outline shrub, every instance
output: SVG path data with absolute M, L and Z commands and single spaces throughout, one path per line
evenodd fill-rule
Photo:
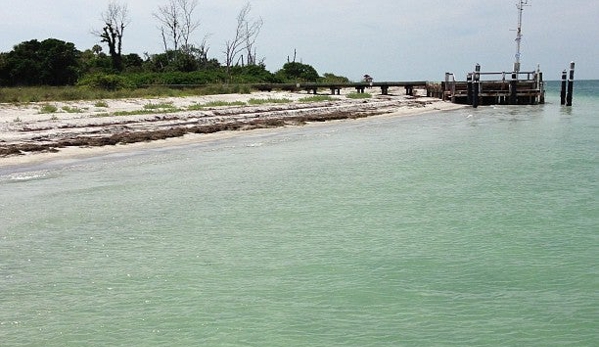
M 287 82 L 316 82 L 319 78 L 317 71 L 310 65 L 297 62 L 289 62 L 284 64 L 282 69 L 277 72 L 276 76 L 279 80 Z
M 319 80 L 319 82 L 324 83 L 348 83 L 349 81 L 348 77 L 334 75 L 333 73 L 325 73 Z
M 92 88 L 113 91 L 124 89 L 132 88 L 133 84 L 125 77 L 120 75 L 110 74 L 104 74 L 100 73 L 86 76 L 79 81 L 78 85 Z
M 107 108 L 109 107 L 108 103 L 102 100 L 98 101 L 94 104 L 95 107 L 102 108 Z
M 76 107 L 64 106 L 63 105 L 62 110 L 68 113 L 81 113 L 84 111 Z
M 58 111 L 58 109 L 56 106 L 48 104 L 45 104 L 40 108 L 39 113 L 42 114 L 54 113 Z

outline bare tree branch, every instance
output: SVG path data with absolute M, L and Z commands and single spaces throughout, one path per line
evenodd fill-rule
M 237 58 L 240 53 L 245 50 L 248 52 L 248 64 L 255 62 L 255 56 L 252 56 L 253 47 L 262 26 L 263 22 L 261 18 L 257 20 L 251 21 L 248 17 L 251 10 L 251 4 L 248 2 L 240 11 L 237 17 L 237 25 L 234 38 L 232 40 L 226 41 L 224 55 L 225 53 L 225 63 L 228 75 L 230 75 L 230 69 L 235 61 L 239 62 L 242 58 Z
M 192 46 L 190 42 L 193 32 L 199 28 L 200 24 L 199 20 L 194 19 L 194 13 L 198 5 L 198 0 L 169 0 L 168 4 L 164 6 L 159 6 L 158 12 L 152 14 L 161 24 L 160 28 L 163 38 L 163 42 L 165 47 L 165 51 L 169 50 L 166 38 L 168 36 L 169 40 L 172 44 L 175 51 L 181 49 L 188 52 Z
M 179 42 L 181 35 L 180 36 L 179 19 L 180 15 L 179 12 L 179 8 L 176 1 L 179 0 L 169 0 L 168 4 L 164 6 L 159 6 L 157 13 L 153 13 L 153 16 L 162 24 L 161 31 L 166 52 L 168 50 L 166 37 L 168 36 L 173 44 L 174 50 L 178 49 Z
M 193 15 L 198 5 L 198 0 L 177 0 L 182 13 L 181 14 L 181 22 L 182 22 L 180 34 L 183 42 L 183 48 L 188 51 L 191 46 L 189 41 L 192 34 L 200 25 L 200 21 L 193 18 Z

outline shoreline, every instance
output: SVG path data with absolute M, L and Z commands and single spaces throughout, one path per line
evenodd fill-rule
M 283 127 L 306 126 L 334 121 L 342 121 L 381 116 L 397 117 L 418 115 L 425 113 L 458 109 L 464 107 L 434 98 L 403 95 L 403 89 L 390 89 L 390 95 L 375 95 L 367 99 L 348 99 L 345 93 L 331 96 L 331 101 L 304 102 L 300 99 L 312 96 L 306 93 L 276 92 L 256 92 L 249 94 L 232 94 L 169 98 L 110 100 L 101 101 L 103 108 L 98 101 L 48 102 L 24 105 L 0 104 L 0 169 L 12 169 L 74 159 L 84 159 L 120 153 L 141 151 L 150 149 L 182 146 L 225 139 L 258 131 L 275 131 Z M 250 99 L 266 101 L 258 105 L 247 104 Z M 45 107 L 52 107 L 57 111 L 50 113 L 40 112 Z M 163 106 L 164 110 L 159 109 L 148 112 L 149 107 Z M 192 107 L 199 105 L 217 105 L 224 106 Z

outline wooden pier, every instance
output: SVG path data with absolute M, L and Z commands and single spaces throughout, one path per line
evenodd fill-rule
M 346 83 L 316 83 L 310 82 L 290 84 L 288 83 L 265 83 L 252 85 L 253 88 L 263 91 L 272 91 L 273 89 L 294 91 L 303 90 L 308 91 L 306 92 L 317 94 L 319 89 L 328 89 L 334 95 L 339 95 L 342 88 L 354 88 L 357 93 L 365 93 L 366 90 L 370 88 L 381 88 L 381 94 L 388 95 L 389 87 L 404 87 L 406 95 L 413 95 L 413 91 L 418 88 L 427 89 L 428 81 L 400 81 L 398 82 L 368 82 Z
M 442 84 L 443 93 L 441 98 L 459 104 L 467 104 L 476 107 L 480 105 L 493 105 L 497 104 L 510 105 L 543 104 L 545 94 L 543 76 L 539 70 L 530 72 L 481 72 L 478 64 L 474 72 L 468 74 L 465 81 L 456 81 L 455 76 L 451 73 L 446 73 L 445 80 Z

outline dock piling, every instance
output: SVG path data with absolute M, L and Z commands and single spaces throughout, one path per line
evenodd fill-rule
M 510 105 L 514 105 L 518 104 L 518 94 L 517 90 L 518 80 L 518 73 L 514 71 L 512 74 L 512 78 L 510 82 L 510 98 L 509 103 Z
M 569 74 L 567 91 L 566 102 L 566 106 L 572 106 L 573 93 L 574 75 L 575 63 L 573 60 L 570 64 L 570 69 Z
M 472 105 L 473 103 L 473 75 L 472 73 L 468 73 L 467 76 L 467 103 L 468 105 Z
M 561 105 L 565 105 L 566 103 L 566 98 L 567 78 L 567 70 L 563 70 L 562 73 L 561 86 L 560 95 L 561 101 Z
M 479 100 L 480 86 L 481 88 L 480 81 L 480 68 L 481 68 L 479 64 L 476 64 L 475 69 L 475 71 L 473 75 L 472 90 L 472 104 L 473 108 L 477 108 L 479 104 Z

